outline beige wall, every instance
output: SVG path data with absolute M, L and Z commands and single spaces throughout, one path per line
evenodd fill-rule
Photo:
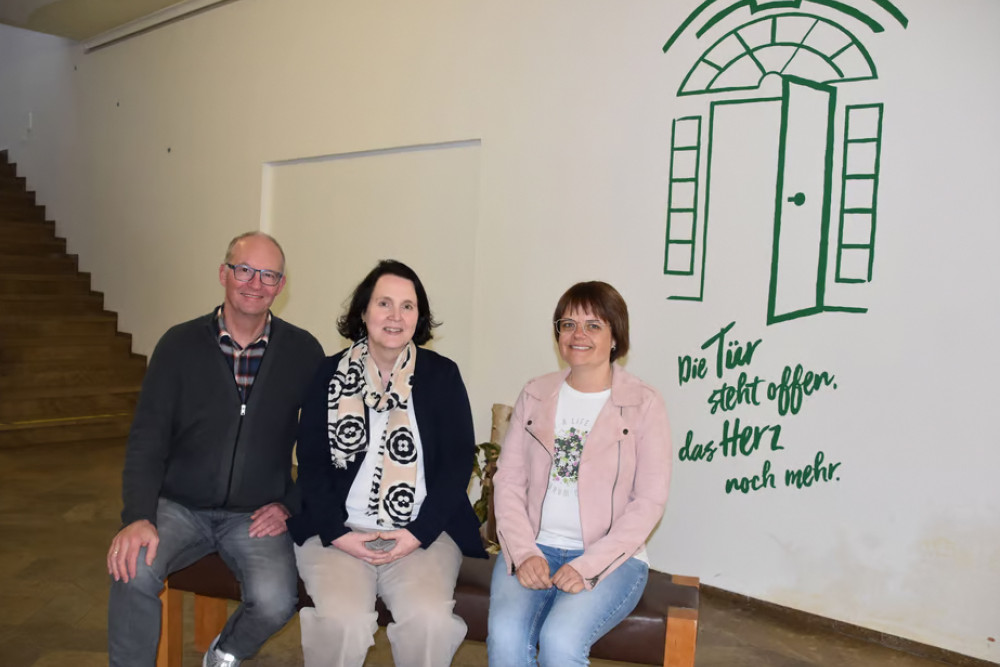
M 525 379 L 558 366 L 548 321 L 557 296 L 575 280 L 602 278 L 619 287 L 632 308 L 633 344 L 627 367 L 662 390 L 671 409 L 676 450 L 691 431 L 702 440 L 719 437 L 723 415 L 709 415 L 705 403 L 715 380 L 679 387 L 677 362 L 731 320 L 741 341 L 763 340 L 751 372 L 774 378 L 788 362 L 837 373 L 838 388 L 809 398 L 801 415 L 779 419 L 770 405 L 737 413 L 745 423 L 782 423 L 782 450 L 699 464 L 677 459 L 668 514 L 649 544 L 653 567 L 699 575 L 710 584 L 995 661 L 1000 581 L 1000 489 L 991 472 L 1000 463 L 991 417 L 1000 365 L 985 347 L 1000 323 L 995 305 L 997 225 L 997 124 L 1000 5 L 982 0 L 954 5 L 921 0 L 906 3 L 906 30 L 871 3 L 858 2 L 887 26 L 877 35 L 853 20 L 841 21 L 870 44 L 881 79 L 843 92 L 844 100 L 886 102 L 877 279 L 864 288 L 865 315 L 833 313 L 765 327 L 759 295 L 768 270 L 755 246 L 761 237 L 738 226 L 753 202 L 773 201 L 774 175 L 749 166 L 728 174 L 728 189 L 713 194 L 712 262 L 704 303 L 670 301 L 671 282 L 662 275 L 671 125 L 699 101 L 675 96 L 683 76 L 709 44 L 688 32 L 666 56 L 660 47 L 699 2 L 562 0 L 479 3 L 439 0 L 418 3 L 243 0 L 89 54 L 48 63 L 70 115 L 46 147 L 17 139 L 17 110 L 4 98 L 0 136 L 40 183 L 65 184 L 53 162 L 82 166 L 55 206 L 61 229 L 141 352 L 148 353 L 168 325 L 205 311 L 221 299 L 214 275 L 227 239 L 266 220 L 295 252 L 289 258 L 293 297 L 328 306 L 330 319 L 351 287 L 349 277 L 317 284 L 311 241 L 350 234 L 366 257 L 380 257 L 385 235 L 339 214 L 323 229 L 262 213 L 264 165 L 402 147 L 468 142 L 476 146 L 475 207 L 459 244 L 419 242 L 422 263 L 435 253 L 439 264 L 427 271 L 439 285 L 452 265 L 462 288 L 451 296 L 440 349 L 461 359 L 482 438 L 487 435 L 490 403 L 512 402 Z M 725 478 L 759 473 L 765 457 L 781 469 L 808 464 L 819 449 L 841 464 L 838 481 L 804 490 L 783 487 L 749 495 L 724 493 Z M 776 151 L 765 113 L 719 153 L 734 161 L 753 151 Z M 23 56 L 18 66 L 37 86 L 18 95 L 41 98 L 37 59 Z M 440 233 L 400 224 L 399 234 Z
M 63 233 L 66 219 L 81 219 L 81 212 L 79 208 L 74 147 L 78 138 L 74 88 L 75 44 L 68 40 L 0 25 L 0 149 L 8 149 L 12 158 L 18 161 L 21 174 L 28 176 L 28 187 L 36 191 L 36 200 L 47 207 L 48 217 L 57 221 L 57 230 Z

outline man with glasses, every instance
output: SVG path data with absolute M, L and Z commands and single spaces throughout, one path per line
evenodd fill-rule
M 159 341 L 150 359 L 129 437 L 123 475 L 123 527 L 113 538 L 106 560 L 112 580 L 109 602 L 108 635 L 110 666 L 154 666 L 162 612 L 158 596 L 167 575 L 217 550 L 242 584 L 243 600 L 202 660 L 205 667 L 233 667 L 256 652 L 294 614 L 297 600 L 297 576 L 291 542 L 284 521 L 298 507 L 291 478 L 291 458 L 303 392 L 324 355 L 314 336 L 274 316 L 269 308 L 285 284 L 283 251 L 273 237 L 252 231 L 232 239 L 218 277 L 225 290 L 224 302 L 214 312 L 171 328 Z

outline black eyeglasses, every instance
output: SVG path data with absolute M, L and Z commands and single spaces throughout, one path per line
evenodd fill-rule
M 244 264 L 237 265 L 226 263 L 226 266 L 232 270 L 235 278 L 241 282 L 249 282 L 253 279 L 254 275 L 259 273 L 261 284 L 268 286 L 274 286 L 278 284 L 284 275 L 280 272 L 263 269 L 256 269 Z
M 587 320 L 584 322 L 578 322 L 569 318 L 563 318 L 554 321 L 556 332 L 560 334 L 564 333 L 569 334 L 575 332 L 579 326 L 582 331 L 588 334 L 598 334 L 603 331 L 606 325 L 602 322 L 598 320 Z

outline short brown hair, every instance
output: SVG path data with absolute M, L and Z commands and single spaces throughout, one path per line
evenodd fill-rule
M 553 317 L 553 321 L 560 319 L 573 310 L 589 310 L 610 325 L 614 343 L 610 355 L 611 362 L 622 356 L 626 355 L 629 349 L 629 321 L 627 305 L 618 291 L 609 284 L 601 281 L 589 281 L 575 284 L 562 295 L 556 306 Z M 557 342 L 559 338 L 558 332 L 554 330 L 554 335 Z

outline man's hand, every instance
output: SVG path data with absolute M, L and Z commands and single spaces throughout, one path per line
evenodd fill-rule
M 582 591 L 585 587 L 585 583 L 580 573 L 568 564 L 563 564 L 552 577 L 552 583 L 560 590 L 567 593 L 574 594 Z
M 136 576 L 137 560 L 140 549 L 144 546 L 147 548 L 145 561 L 147 566 L 151 566 L 155 558 L 158 545 L 158 533 L 156 528 L 150 521 L 142 519 L 134 522 L 121 529 L 112 540 L 107 557 L 107 566 L 109 574 L 117 581 L 127 582 Z
M 406 528 L 389 531 L 380 531 L 379 536 L 383 539 L 396 541 L 394 547 L 386 553 L 388 557 L 388 563 L 407 556 L 421 546 L 419 540 Z
M 279 502 L 274 502 L 260 508 L 251 514 L 252 522 L 249 529 L 249 537 L 265 537 L 281 535 L 287 531 L 286 519 L 290 517 L 290 512 Z
M 551 588 L 552 582 L 549 576 L 550 567 L 546 559 L 542 556 L 532 556 L 523 562 L 516 570 L 516 575 L 521 585 L 527 588 L 541 590 Z

